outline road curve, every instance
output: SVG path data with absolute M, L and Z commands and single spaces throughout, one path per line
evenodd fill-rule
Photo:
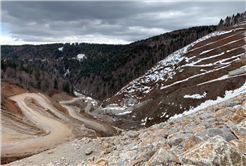
M 25 116 L 31 121 L 44 130 L 45 130 L 46 134 L 45 136 L 40 137 L 29 140 L 24 140 L 20 142 L 6 144 L 2 143 L 1 148 L 1 152 L 3 156 L 6 155 L 14 155 L 34 152 L 34 151 L 50 148 L 56 143 L 61 141 L 65 138 L 70 136 L 72 133 L 70 128 L 65 124 L 52 118 L 48 117 L 47 117 L 36 111 L 26 104 L 25 100 L 29 98 L 31 98 L 35 99 L 38 103 L 46 108 L 50 109 L 53 112 L 57 112 L 51 104 L 47 103 L 44 96 L 40 94 L 34 93 L 24 93 L 19 95 L 17 95 L 9 98 L 15 101 L 17 101 L 16 102 L 20 108 L 24 116 Z
M 87 127 L 96 131 L 104 136 L 111 136 L 116 134 L 117 132 L 117 130 L 113 127 L 106 123 L 92 118 L 87 118 L 87 117 L 82 115 L 78 112 L 79 110 L 80 109 L 75 106 L 67 105 L 77 101 L 82 100 L 84 99 L 83 95 L 82 97 L 76 97 L 71 100 L 65 101 L 60 101 L 59 103 L 68 110 L 70 116 L 83 122 Z M 84 111 L 88 114 L 92 116 L 94 115 L 88 111 L 91 109 L 93 100 L 88 100 L 87 103 L 87 105 Z

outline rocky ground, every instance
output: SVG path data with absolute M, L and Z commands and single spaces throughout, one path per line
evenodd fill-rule
M 110 137 L 98 137 L 95 139 L 89 138 L 77 139 L 53 149 L 41 153 L 37 155 L 14 162 L 6 165 L 47 165 L 51 166 L 56 165 L 99 165 L 125 165 L 129 166 L 140 165 L 152 166 L 161 165 L 214 165 L 231 165 L 246 166 L 246 92 L 226 101 L 206 108 L 182 117 L 158 124 L 152 126 L 138 131 L 123 131 L 121 135 Z

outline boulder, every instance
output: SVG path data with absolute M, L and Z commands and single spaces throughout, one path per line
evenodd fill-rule
M 229 128 L 209 128 L 211 129 L 200 131 L 198 131 L 195 135 L 196 137 L 202 139 L 200 140 L 206 141 L 210 138 L 215 136 L 218 135 L 222 137 L 227 141 L 229 142 L 229 141 L 237 139 L 235 136 L 235 135 L 232 134 L 230 130 L 227 129 Z M 233 124 L 232 126 L 234 126 Z
M 136 131 L 134 131 L 130 130 L 128 133 L 128 135 L 130 138 L 134 138 L 138 136 L 140 134 Z
M 155 151 L 151 149 L 150 149 L 146 152 L 141 154 L 140 159 L 142 161 L 148 161 L 155 153 Z
M 242 140 L 233 140 L 229 142 L 238 149 L 246 156 L 246 141 Z
M 108 166 L 108 161 L 104 159 L 100 159 L 96 161 L 96 165 L 99 166 Z
M 189 149 L 200 142 L 201 142 L 197 137 L 193 136 L 192 137 L 186 138 L 184 141 L 184 145 L 183 146 L 185 150 L 188 150 Z
M 243 120 L 243 121 L 236 125 L 232 122 L 230 121 L 229 120 L 226 124 L 238 138 L 243 140 L 246 141 L 246 119 Z
M 133 160 L 129 162 L 124 166 L 135 166 L 142 161 L 140 160 Z
M 150 159 L 146 164 L 146 166 L 154 166 L 168 163 L 175 162 L 176 162 L 176 157 L 173 153 L 169 151 L 164 148 L 160 148 Z
M 182 164 L 190 164 L 202 166 L 216 165 L 221 166 L 239 166 L 246 165 L 246 157 L 236 148 L 231 144 L 226 141 L 223 137 L 217 135 L 217 136 L 211 138 L 204 142 L 202 142 L 196 145 L 183 153 L 179 155 L 179 159 Z
M 221 109 L 213 114 L 214 117 L 219 118 L 223 118 L 227 117 L 232 114 L 231 108 L 224 108 L 222 109 Z
M 182 142 L 183 142 L 184 139 L 194 136 L 192 133 L 178 133 L 170 135 L 169 134 L 167 142 L 170 146 L 174 146 L 178 145 Z
M 89 155 L 93 152 L 91 148 L 89 148 L 85 150 L 85 154 L 88 155 Z
M 109 148 L 111 146 L 107 143 L 104 143 L 103 148 Z

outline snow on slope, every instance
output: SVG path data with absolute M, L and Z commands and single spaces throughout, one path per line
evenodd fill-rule
M 63 47 L 61 47 L 57 49 L 60 51 L 63 51 Z
M 203 95 L 197 94 L 189 95 L 185 95 L 184 98 L 189 98 L 196 99 L 200 99 L 206 97 L 206 92 L 204 92 Z
M 169 117 L 169 121 L 173 119 L 176 119 L 185 115 L 187 115 L 200 110 L 208 107 L 222 102 L 237 96 L 246 93 L 246 83 L 245 81 L 244 85 L 239 88 L 234 90 L 228 91 L 225 92 L 225 96 L 223 98 L 218 96 L 216 100 L 207 100 L 199 105 L 200 106 L 194 107 L 196 108 L 192 107 L 187 111 L 184 111 L 184 112 L 180 114 L 176 114 L 173 116 Z M 141 120 L 142 121 L 141 125 L 145 126 L 147 121 L 147 119 L 151 120 L 151 117 L 147 117 Z M 162 112 L 161 118 L 164 117 L 168 117 L 168 115 L 166 115 L 166 112 Z M 203 95 L 195 94 L 195 95 L 191 97 L 195 97 L 194 98 L 202 96 Z M 203 97 L 205 94 L 204 92 Z M 188 94 L 187 96 L 189 96 Z
M 94 106 L 98 106 L 98 102 L 94 99 L 90 97 L 84 95 L 76 91 L 74 91 L 75 96 L 79 97 L 79 99 L 82 99 L 85 103 L 92 102 L 90 103 Z
M 246 81 L 245 84 L 239 88 L 234 90 L 228 91 L 225 92 L 225 96 L 223 98 L 219 97 L 218 96 L 216 100 L 207 100 L 203 103 L 202 103 L 198 106 L 182 113 L 183 114 L 177 114 L 179 115 L 175 114 L 174 116 L 170 117 L 170 121 L 171 119 L 175 119 L 182 116 L 190 114 L 194 112 L 205 108 L 209 106 L 214 105 L 218 103 L 222 102 L 237 96 L 241 94 L 242 94 L 246 93 Z
M 161 88 L 159 89 L 164 89 L 171 86 L 182 82 L 198 76 L 213 72 L 213 71 L 220 70 L 228 66 L 232 62 L 237 60 L 241 55 L 236 55 L 232 57 L 223 59 L 217 62 L 208 64 L 198 65 L 196 64 L 205 60 L 215 58 L 221 56 L 223 56 L 224 52 L 219 54 L 204 58 L 199 59 L 198 61 L 193 62 L 195 61 L 189 62 L 196 57 L 189 58 L 184 55 L 189 52 L 190 52 L 211 44 L 213 44 L 216 42 L 212 42 L 197 48 L 193 49 L 191 48 L 198 43 L 213 37 L 218 36 L 240 30 L 244 28 L 239 28 L 228 31 L 217 31 L 207 35 L 201 38 L 181 49 L 171 54 L 163 60 L 159 62 L 142 76 L 132 81 L 127 85 L 120 90 L 115 96 L 118 96 L 124 93 L 124 97 L 129 97 L 139 99 L 141 99 L 154 88 L 153 86 L 147 86 L 146 84 L 150 83 L 154 84 L 161 80 L 162 84 L 155 84 Z M 182 72 L 184 67 L 188 66 L 199 67 L 204 67 L 215 66 L 216 64 L 222 67 L 196 75 L 174 83 L 170 85 L 163 84 L 163 82 L 167 82 L 168 80 L 173 78 L 174 75 L 178 72 Z M 184 59 L 187 63 L 186 65 L 179 67 L 176 66 Z M 200 55 L 204 54 L 212 50 L 207 50 L 200 53 Z M 141 93 L 146 94 L 142 96 L 135 95 Z M 236 35 L 234 34 L 222 39 L 228 38 Z M 231 41 L 230 44 L 239 41 L 239 40 Z M 230 63 L 226 61 L 231 60 Z M 228 43 L 224 45 L 228 45 Z M 212 49 L 213 50 L 216 48 Z
M 232 63 L 238 61 L 243 54 L 242 51 L 242 42 L 244 38 L 243 36 L 238 36 L 238 33 L 233 33 L 241 30 L 245 30 L 246 28 L 237 28 L 227 31 L 219 31 L 215 32 L 203 37 L 181 49 L 171 54 L 167 57 L 160 61 L 143 75 L 132 81 L 124 87 L 117 93 L 114 95 L 120 99 L 114 102 L 117 103 L 123 99 L 131 98 L 136 99 L 139 101 L 144 101 L 144 97 L 146 97 L 152 90 L 157 89 L 164 90 L 162 89 L 167 89 L 175 85 L 179 85 L 181 83 L 186 83 L 191 80 L 199 79 L 203 76 L 210 76 L 217 72 L 218 73 L 223 73 L 223 70 L 228 70 Z M 217 78 L 212 76 L 211 79 L 206 79 L 198 84 L 192 86 L 199 86 L 213 82 L 246 75 L 246 73 L 235 76 L 223 75 L 219 74 Z M 192 95 L 188 95 L 188 93 L 182 97 L 186 98 L 190 98 L 199 100 L 205 98 L 206 94 L 201 95 L 197 94 Z M 125 115 L 130 113 L 133 111 L 127 111 L 130 109 L 124 109 L 119 115 Z M 222 35 L 225 35 L 218 39 L 211 39 L 211 42 L 206 42 L 205 40 Z M 159 116 L 169 118 L 167 110 Z M 146 123 L 147 119 L 152 117 L 148 117 L 142 120 L 142 125 Z M 194 74 L 187 72 L 187 67 L 191 71 L 195 70 Z M 200 46 L 193 47 L 203 41 L 207 44 L 200 44 Z M 194 109 L 192 105 L 188 110 Z M 182 110 L 182 103 L 179 108 Z M 172 81 L 174 77 L 176 81 Z M 239 43 L 241 43 L 239 48 Z M 225 48 L 230 48 L 226 50 Z M 179 64 L 182 62 L 182 65 Z
M 85 54 L 78 54 L 77 57 L 78 60 L 80 61 L 84 59 L 85 58 L 87 58 Z

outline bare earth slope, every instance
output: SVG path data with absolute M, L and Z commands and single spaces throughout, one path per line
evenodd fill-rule
M 22 115 L 2 110 L 1 139 L 1 162 L 4 163 L 10 162 L 18 159 L 38 153 L 42 151 L 54 148 L 58 145 L 65 142 L 70 141 L 76 138 L 81 138 L 85 136 L 89 137 L 104 136 L 109 136 L 117 134 L 117 130 L 109 125 L 95 119 L 85 113 L 81 114 L 77 113 L 76 110 L 80 111 L 77 107 L 63 106 L 69 110 L 68 112 L 73 113 L 69 116 L 57 110 L 49 100 L 43 95 L 39 93 L 23 93 L 9 97 L 9 100 L 13 101 Z
M 52 118 L 47 117 L 41 114 L 28 105 L 26 100 L 35 99 L 39 104 L 44 106 L 45 105 L 47 109 L 51 110 L 53 112 L 57 111 L 53 106 L 45 102 L 44 98 L 40 94 L 32 93 L 26 93 L 18 95 L 17 95 L 10 98 L 16 102 L 22 111 L 24 115 L 25 116 L 39 127 L 43 129 L 47 135 L 43 136 L 44 137 L 34 139 L 31 141 L 29 140 L 10 144 L 3 144 L 2 149 L 2 155 L 10 154 L 23 154 L 24 152 L 28 152 L 33 151 L 33 149 L 38 149 L 39 147 L 43 147 L 52 146 L 49 144 L 52 144 L 56 142 L 60 142 L 63 139 L 70 136 L 71 134 L 71 130 L 67 125 Z M 28 147 L 28 151 L 27 151 L 27 147 Z
M 235 89 L 241 87 L 245 82 L 246 78 L 246 74 L 244 73 L 237 75 L 229 75 L 228 73 L 233 70 L 241 68 L 246 68 L 246 59 L 240 58 L 245 56 L 245 45 L 246 23 L 242 24 L 233 26 L 220 31 L 214 32 L 169 55 L 168 57 L 162 60 L 140 77 L 132 81 L 112 97 L 107 100 L 109 104 L 115 104 L 122 107 L 127 106 L 118 114 L 120 118 L 128 118 L 140 123 L 149 126 L 156 123 L 164 121 L 175 115 L 191 109 L 210 99 L 216 100 L 217 96 L 223 97 L 226 91 Z M 142 106 L 138 106 L 138 103 L 142 103 L 148 100 L 147 104 L 143 104 Z M 129 104 L 129 100 L 134 100 L 134 103 Z M 125 124 L 130 126 L 132 124 Z

